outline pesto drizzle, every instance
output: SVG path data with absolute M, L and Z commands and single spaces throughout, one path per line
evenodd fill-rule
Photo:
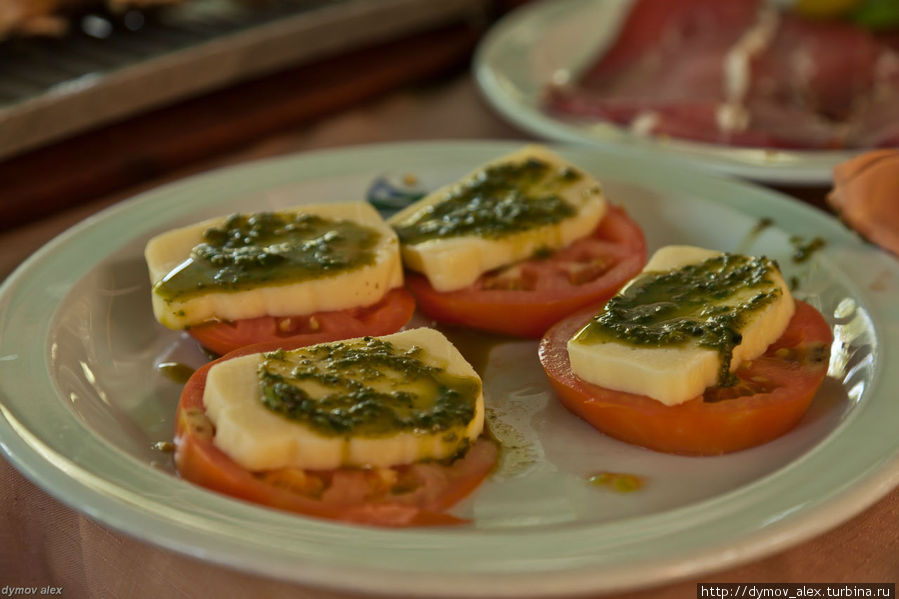
M 766 306 L 782 294 L 768 274 L 778 267 L 771 259 L 722 253 L 699 264 L 690 265 L 671 271 L 645 273 L 609 301 L 602 310 L 576 335 L 575 341 L 586 344 L 613 341 L 652 347 L 679 346 L 695 340 L 699 346 L 716 350 L 720 355 L 719 385 L 731 385 L 736 381 L 730 370 L 733 349 L 742 341 L 741 331 L 745 324 L 746 316 Z M 757 290 L 749 298 L 734 305 L 726 303 L 728 299 L 746 288 Z
M 792 236 L 789 241 L 795 250 L 791 258 L 794 263 L 801 263 L 805 262 L 817 251 L 826 246 L 826 241 L 820 237 L 815 237 L 809 240 L 804 239 L 800 236 Z
M 432 205 L 415 219 L 395 227 L 401 243 L 416 244 L 430 239 L 472 235 L 494 239 L 536 227 L 557 223 L 576 214 L 575 208 L 561 198 L 558 192 L 584 178 L 581 173 L 569 167 L 558 168 L 538 158 L 529 158 L 518 163 L 503 163 L 487 167 L 475 177 L 456 186 L 443 201 Z
M 761 217 L 749 232 L 738 247 L 737 253 L 748 253 L 759 235 L 774 224 L 774 220 L 769 217 Z
M 327 276 L 374 263 L 375 257 L 372 249 L 381 237 L 376 231 L 348 220 L 333 220 L 310 214 L 278 213 L 263 213 L 231 215 L 221 226 L 208 228 L 203 234 L 202 242 L 193 248 L 188 259 L 154 285 L 154 292 L 168 301 L 196 296 L 208 292 L 235 292 L 265 284 L 285 284 Z
M 267 408 L 289 419 L 301 422 L 320 433 L 333 436 L 346 435 L 377 437 L 403 431 L 446 432 L 448 441 L 455 440 L 458 429 L 466 427 L 474 417 L 480 388 L 480 379 L 449 374 L 440 368 L 426 364 L 421 358 L 422 350 L 417 347 L 401 351 L 388 342 L 366 336 L 358 343 L 341 342 L 314 346 L 286 352 L 282 350 L 265 354 L 258 371 L 263 403 Z M 312 397 L 303 386 L 324 389 L 322 396 Z

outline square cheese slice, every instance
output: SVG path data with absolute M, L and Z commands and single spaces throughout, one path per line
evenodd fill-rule
M 460 180 L 437 190 L 393 216 L 388 222 L 399 232 L 403 260 L 406 267 L 424 274 L 435 289 L 444 292 L 466 287 L 490 270 L 530 258 L 540 251 L 562 248 L 591 233 L 604 215 L 607 207 L 599 183 L 592 177 L 541 146 L 529 145 L 518 151 L 493 161 L 467 175 Z
M 348 221 L 370 230 L 376 237 L 367 262 L 353 267 L 331 271 L 324 269 L 318 274 L 295 280 L 265 281 L 239 289 L 218 288 L 209 284 L 201 292 L 179 297 L 166 297 L 159 287 L 160 283 L 195 260 L 195 248 L 203 242 L 204 232 L 214 227 L 221 227 L 229 217 L 215 218 L 158 235 L 148 242 L 145 251 L 151 282 L 154 286 L 151 298 L 156 319 L 169 328 L 178 329 L 210 321 L 230 321 L 267 316 L 293 316 L 372 305 L 377 302 L 390 290 L 404 283 L 397 236 L 372 206 L 364 202 L 305 205 L 281 210 L 277 214 L 311 215 L 335 222 Z M 315 242 L 325 244 L 329 243 L 326 231 Z M 276 252 L 277 247 L 264 248 Z
M 333 347 L 362 348 L 372 339 L 374 343 L 384 342 L 399 356 L 411 351 L 415 359 L 461 381 L 472 394 L 457 400 L 468 402 L 470 418 L 467 422 L 447 421 L 442 425 L 436 422 L 428 428 L 390 427 L 373 433 L 365 430 L 330 430 L 308 425 L 309 415 L 293 420 L 263 405 L 259 368 L 266 358 L 266 354 L 254 354 L 231 359 L 217 364 L 210 369 L 203 398 L 207 416 L 215 426 L 214 444 L 244 468 L 254 471 L 291 467 L 310 469 L 329 469 L 341 467 L 386 467 L 428 459 L 448 458 L 463 450 L 482 433 L 484 422 L 484 406 L 479 377 L 472 367 L 442 333 L 430 328 L 420 328 L 375 338 L 358 338 L 285 352 L 280 358 L 287 365 L 281 370 L 287 372 L 303 359 L 308 361 L 302 366 L 334 378 L 330 386 L 317 384 L 315 376 L 305 378 L 296 384 L 312 402 L 320 402 L 330 394 L 346 393 L 341 376 L 351 380 L 360 404 L 366 400 L 366 387 L 398 397 L 403 393 L 420 396 L 409 400 L 412 405 L 420 404 L 430 411 L 429 385 L 372 361 L 366 364 L 364 350 L 344 372 L 339 365 L 330 369 L 326 352 Z M 338 406 L 329 409 L 340 418 L 339 410 L 353 409 Z
M 613 338 L 605 334 L 595 335 L 589 323 L 567 343 L 572 370 L 579 378 L 605 388 L 648 396 L 667 405 L 680 404 L 701 395 L 706 388 L 719 383 L 722 355 L 715 349 L 701 345 L 698 339 L 689 338 L 686 342 L 671 346 L 633 343 Z M 701 304 L 691 311 L 691 316 L 698 316 L 705 308 L 726 310 L 746 304 L 761 294 L 771 294 L 758 308 L 747 311 L 740 327 L 741 341 L 733 349 L 729 370 L 734 371 L 744 361 L 751 360 L 764 353 L 768 346 L 779 338 L 787 326 L 794 312 L 794 302 L 779 270 L 773 262 L 767 261 L 770 266 L 765 272 L 762 281 L 754 285 L 737 281 L 733 285 L 733 293 L 724 298 L 702 298 L 701 291 L 695 290 Z M 689 265 L 699 265 L 709 259 L 724 256 L 721 252 L 689 246 L 668 246 L 657 251 L 646 265 L 643 272 L 622 289 L 616 297 L 627 294 L 632 285 L 637 285 L 648 276 L 675 271 Z

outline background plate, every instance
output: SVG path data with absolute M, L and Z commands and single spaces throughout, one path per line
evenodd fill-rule
M 767 445 L 725 457 L 691 458 L 663 455 L 606 438 L 558 406 L 540 370 L 533 341 L 501 340 L 458 331 L 451 332 L 483 373 L 491 426 L 506 448 L 496 474 L 454 512 L 474 519 L 471 525 L 451 529 L 381 530 L 313 520 L 248 504 L 209 492 L 172 476 L 171 455 L 153 449 L 155 442 L 170 440 L 179 387 L 156 371 L 158 362 L 173 359 L 198 364 L 203 360 L 192 342 L 153 321 L 142 250 L 147 238 L 167 228 L 235 210 L 258 210 L 316 201 L 359 200 L 374 177 L 386 172 L 415 173 L 428 188 L 447 183 L 482 162 L 518 147 L 512 144 L 464 142 L 373 146 L 282 158 L 215 172 L 155 190 L 83 222 L 35 254 L 0 287 L 0 439 L 4 451 L 19 469 L 54 496 L 102 522 L 138 538 L 205 559 L 265 575 L 322 586 L 389 594 L 535 596 L 632 588 L 694 575 L 762 556 L 823 531 L 869 505 L 899 482 L 899 409 L 892 396 L 899 383 L 896 349 L 899 332 L 899 269 L 893 260 L 859 242 L 832 218 L 766 190 L 657 163 L 645 152 L 561 149 L 565 156 L 601 178 L 609 196 L 644 226 L 651 249 L 673 242 L 767 254 L 779 260 L 788 278 L 796 277 L 800 295 L 820 308 L 836 332 L 829 376 L 806 418 L 793 432 Z M 617 495 L 585 481 L 595 471 L 623 471 L 646 477 L 643 491 Z M 828 246 L 803 265 L 792 263 L 790 235 L 824 237 Z M 773 218 L 776 224 L 757 235 L 749 234 L 761 216 Z
M 616 125 L 592 121 L 566 120 L 542 111 L 539 102 L 547 85 L 575 80 L 582 70 L 588 67 L 605 47 L 612 43 L 632 0 L 553 0 L 528 5 L 514 12 L 495 25 L 482 42 L 475 57 L 474 70 L 478 85 L 492 106 L 512 123 L 538 136 L 559 141 L 587 143 L 609 149 L 622 146 L 636 147 L 661 159 L 673 159 L 709 170 L 772 183 L 787 184 L 829 184 L 833 166 L 848 159 L 859 151 L 790 151 L 732 147 L 687 141 L 641 138 Z

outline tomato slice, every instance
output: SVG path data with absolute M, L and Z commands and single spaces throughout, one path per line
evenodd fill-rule
M 731 387 L 712 387 L 704 395 L 675 406 L 667 406 L 649 397 L 611 390 L 585 382 L 572 373 L 566 347 L 568 341 L 596 312 L 596 307 L 581 311 L 554 326 L 540 342 L 539 357 L 553 387 L 563 405 L 602 432 L 618 439 L 662 452 L 697 455 L 714 455 L 736 451 L 761 444 L 780 436 L 794 428 L 808 408 L 826 374 L 832 333 L 824 318 L 807 303 L 797 301 L 795 314 L 781 337 L 762 356 L 740 366 L 736 372 L 739 383 Z
M 407 285 L 415 296 L 421 312 L 436 320 L 482 330 L 538 339 L 553 324 L 579 308 L 607 300 L 627 281 L 637 274 L 646 262 L 646 243 L 641 229 L 622 208 L 610 206 L 608 212 L 591 235 L 542 259 L 532 259 L 483 275 L 469 287 L 449 292 L 437 292 L 423 275 L 407 273 Z
M 218 354 L 223 355 L 238 348 L 257 343 L 295 343 L 299 346 L 369 335 L 373 336 L 384 335 L 396 332 L 409 321 L 415 309 L 415 299 L 404 287 L 390 290 L 379 302 L 370 306 L 296 316 L 284 317 L 266 316 L 229 322 L 210 323 L 190 328 L 187 332 L 206 348 Z
M 287 344 L 258 344 L 242 348 L 198 369 L 185 385 L 176 414 L 175 459 L 176 467 L 183 478 L 201 486 L 244 500 L 310 516 L 370 525 L 396 527 L 459 524 L 466 520 L 444 513 L 447 509 L 468 495 L 482 482 L 496 462 L 497 450 L 493 442 L 481 439 L 474 443 L 464 456 L 448 464 L 428 462 L 377 470 L 347 468 L 329 471 L 312 471 L 290 468 L 262 473 L 250 472 L 239 465 L 213 444 L 214 427 L 206 416 L 202 399 L 208 370 L 218 362 L 243 355 L 280 348 L 291 349 L 303 345 L 294 341 Z

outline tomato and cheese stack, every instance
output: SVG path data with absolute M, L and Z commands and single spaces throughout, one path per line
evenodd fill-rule
M 216 428 L 215 444 L 248 470 L 268 470 L 286 467 L 320 470 L 344 467 L 388 467 L 428 459 L 446 459 L 464 450 L 483 430 L 484 414 L 483 399 L 477 374 L 461 355 L 439 332 L 424 327 L 380 338 L 363 338 L 235 358 L 213 367 L 207 378 L 204 400 L 207 415 Z
M 538 252 L 559 249 L 592 232 L 606 211 L 606 201 L 596 180 L 568 165 L 539 146 L 531 146 L 490 163 L 452 184 L 437 190 L 390 219 L 401 239 L 404 263 L 409 269 L 424 273 L 435 290 L 443 292 L 467 287 L 489 270 L 528 258 Z
M 596 179 L 540 146 L 530 146 L 488 163 L 456 182 L 439 189 L 395 215 L 389 221 L 399 236 L 404 265 L 413 272 L 406 278 L 423 312 L 435 319 L 481 329 L 537 338 L 554 322 L 581 306 L 606 299 L 626 280 L 638 271 L 645 260 L 645 245 L 642 233 L 623 211 L 608 204 Z
M 388 525 L 453 522 L 457 520 L 441 512 L 469 493 L 486 475 L 495 460 L 495 447 L 480 437 L 484 427 L 484 404 L 480 378 L 458 351 L 438 330 L 420 328 L 381 337 L 364 337 L 290 349 L 278 348 L 263 352 L 249 347 L 199 370 L 186 387 L 179 407 L 176 462 L 183 477 L 220 491 L 273 506 L 319 516 Z
M 706 388 L 725 382 L 739 365 L 762 354 L 785 330 L 795 310 L 793 298 L 777 267 L 770 259 L 727 254 L 689 246 L 668 246 L 657 251 L 647 264 L 642 273 L 610 300 L 600 312 L 568 342 L 567 347 L 573 373 L 585 381 L 611 389 L 649 396 L 667 405 L 677 405 L 702 394 Z
M 221 354 L 244 345 L 304 335 L 310 343 L 369 334 L 386 334 L 397 330 L 410 318 L 415 303 L 403 288 L 403 274 L 396 235 L 367 202 L 308 205 L 277 212 L 238 214 L 210 220 L 155 236 L 146 246 L 145 255 L 153 285 L 152 300 L 155 317 L 168 328 L 186 329 L 208 348 Z
M 753 446 L 785 433 L 800 420 L 826 374 L 831 334 L 827 323 L 811 306 L 793 299 L 776 263 L 768 258 L 729 254 L 688 246 L 671 246 L 658 250 L 642 272 L 601 308 L 581 312 L 555 326 L 541 342 L 540 359 L 564 405 L 613 437 L 663 451 L 692 454 L 717 454 Z

